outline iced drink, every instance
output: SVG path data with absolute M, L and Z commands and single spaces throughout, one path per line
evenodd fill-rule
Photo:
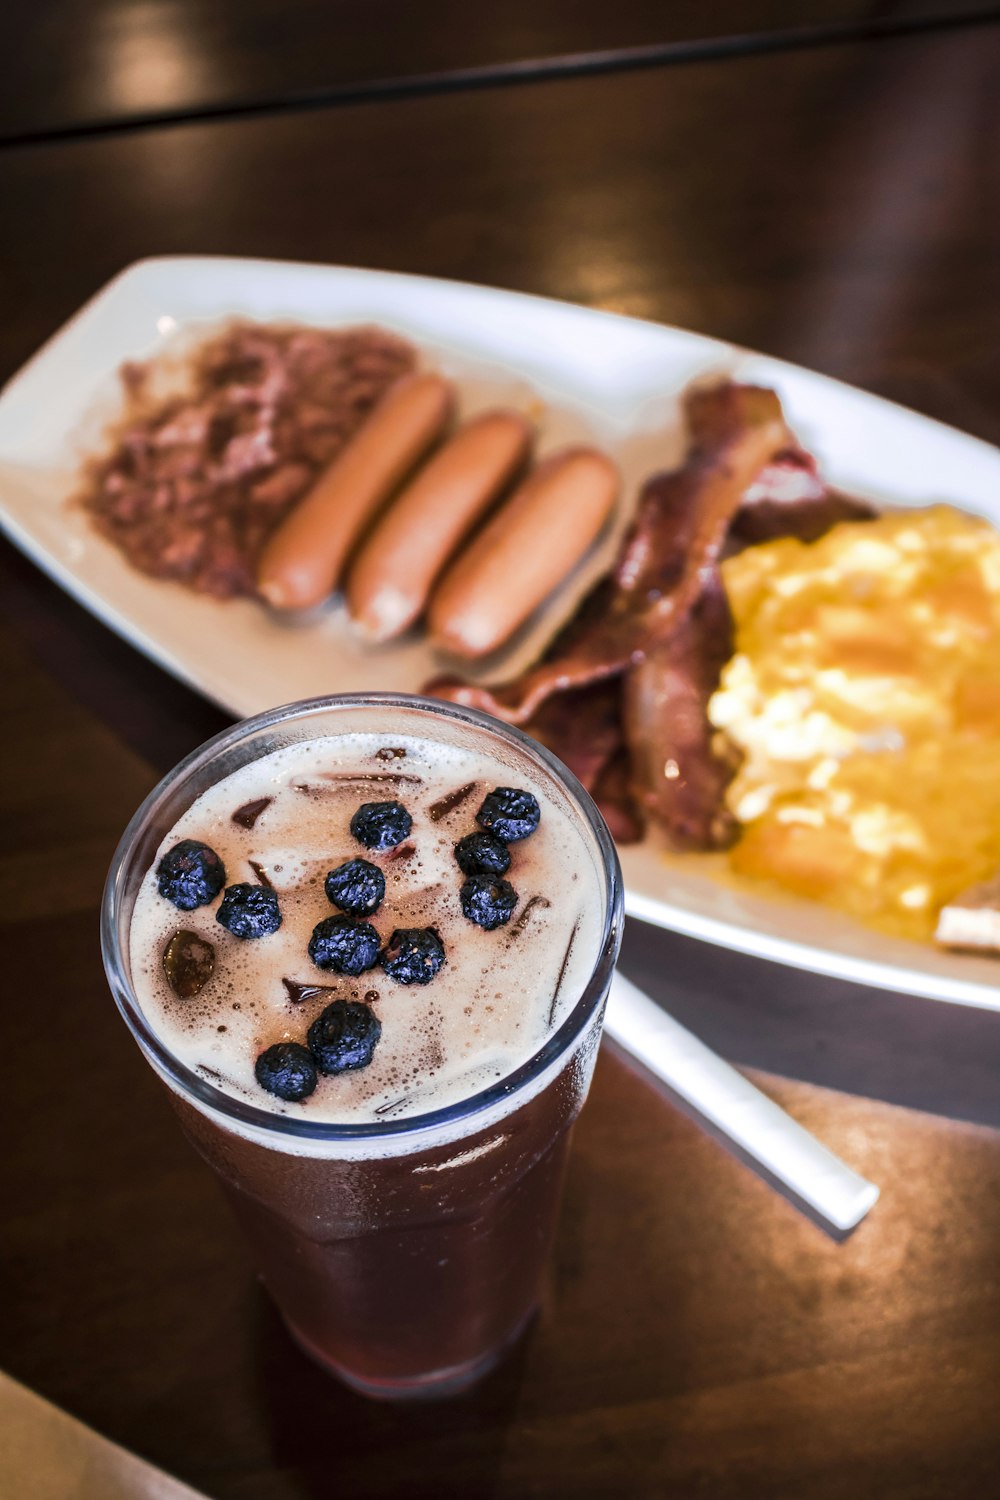
M 169 1089 L 189 1137 L 218 1174 L 251 1242 L 262 1275 L 295 1339 L 320 1363 L 369 1394 L 396 1396 L 459 1389 L 489 1369 L 531 1316 L 552 1237 L 570 1131 L 589 1087 L 606 991 L 620 938 L 620 880 L 613 848 L 596 809 L 569 773 L 534 742 L 480 714 L 409 697 L 334 698 L 277 710 L 238 726 L 194 754 L 157 788 L 127 830 L 109 878 L 103 938 L 115 996 L 142 1049 Z

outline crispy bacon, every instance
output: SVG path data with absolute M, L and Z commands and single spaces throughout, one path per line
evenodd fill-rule
M 828 488 L 818 473 L 815 458 L 800 448 L 780 455 L 764 469 L 745 494 L 733 520 L 728 543 L 729 547 L 752 545 L 786 536 L 794 536 L 804 542 L 813 542 L 841 521 L 870 519 L 876 512 L 867 502 Z
M 603 815 L 615 842 L 624 845 L 640 841 L 645 833 L 645 821 L 633 798 L 630 784 L 631 770 L 629 754 L 624 744 L 604 767 L 593 789 L 593 797 Z
M 570 693 L 552 695 L 542 706 L 529 726 L 532 736 L 551 748 L 577 777 L 588 791 L 593 790 L 606 765 L 623 746 L 619 684 L 614 681 L 598 683 Z
M 711 726 L 707 716 L 707 703 L 718 685 L 720 674 L 733 649 L 732 619 L 720 575 L 714 568 L 698 603 L 668 643 L 658 645 L 624 677 L 622 704 L 623 732 L 630 751 L 630 791 L 637 807 L 665 833 L 671 845 L 679 849 L 725 848 L 735 838 L 737 827 L 724 802 L 725 791 L 738 765 L 738 755 Z

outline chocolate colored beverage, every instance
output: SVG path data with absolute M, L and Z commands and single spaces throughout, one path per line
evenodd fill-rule
M 166 1084 L 189 1137 L 217 1173 L 251 1242 L 262 1275 L 295 1339 L 319 1362 L 368 1394 L 394 1396 L 457 1390 L 487 1371 L 527 1322 L 535 1306 L 555 1221 L 570 1132 L 590 1084 L 606 993 L 620 938 L 620 876 L 607 830 L 580 784 L 538 745 L 486 716 L 417 698 L 373 696 L 292 705 L 241 724 L 196 752 L 155 790 L 126 831 L 109 878 L 104 917 L 105 958 L 116 999 L 147 1058 Z

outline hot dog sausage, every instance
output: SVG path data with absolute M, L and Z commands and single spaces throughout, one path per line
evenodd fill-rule
M 534 430 L 526 418 L 513 411 L 489 411 L 466 422 L 428 461 L 379 521 L 351 565 L 345 590 L 351 618 L 374 640 L 384 641 L 404 632 L 422 612 L 435 581 L 471 527 L 514 476 L 528 455 Z
M 576 447 L 554 454 L 538 466 L 458 557 L 432 596 L 428 616 L 429 631 L 434 642 L 448 651 L 467 657 L 481 656 L 499 647 L 573 568 L 594 541 L 614 505 L 619 486 L 619 473 L 610 458 L 595 449 Z
M 267 601 L 278 608 L 299 609 L 318 605 L 338 583 L 345 558 L 364 527 L 392 491 L 442 433 L 454 409 L 451 385 L 438 374 L 426 373 L 407 376 L 392 386 L 359 430 L 269 539 L 260 557 L 257 588 Z

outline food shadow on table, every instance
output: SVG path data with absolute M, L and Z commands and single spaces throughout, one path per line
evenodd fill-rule
M 964 1121 L 1000 1128 L 1000 1014 L 990 1010 L 873 988 L 746 955 L 635 921 L 627 921 L 621 959 L 622 971 L 710 1047 L 735 1064 Z

